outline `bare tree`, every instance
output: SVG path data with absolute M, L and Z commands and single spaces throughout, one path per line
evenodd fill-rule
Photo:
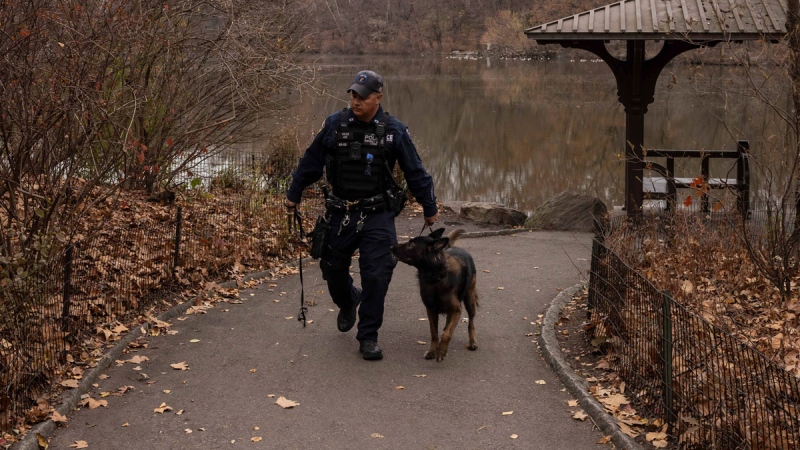
M 129 2 L 62 0 L 28 0 L 0 3 L 0 290 L 12 280 L 22 280 L 36 267 L 53 258 L 68 240 L 76 222 L 97 203 L 120 187 L 140 185 L 149 189 L 169 180 L 190 162 L 254 138 L 261 131 L 256 119 L 280 107 L 276 99 L 281 90 L 307 84 L 304 67 L 295 61 L 305 29 L 304 0 L 253 2 L 241 0 L 140 0 Z

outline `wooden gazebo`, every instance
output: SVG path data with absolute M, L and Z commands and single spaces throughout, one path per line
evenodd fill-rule
M 583 49 L 593 53 L 607 63 L 616 78 L 619 99 L 625 108 L 626 122 L 625 206 L 628 216 L 640 214 L 643 202 L 643 171 L 644 117 L 648 105 L 653 102 L 656 82 L 661 71 L 676 56 L 686 51 L 723 42 L 739 42 L 749 40 L 778 41 L 786 35 L 787 2 L 796 0 L 625 0 L 527 29 L 525 35 L 541 44 L 559 44 L 563 47 Z M 627 40 L 626 58 L 615 58 L 607 49 L 605 43 L 611 40 Z M 651 58 L 645 58 L 645 42 L 649 41 L 664 41 L 661 50 Z

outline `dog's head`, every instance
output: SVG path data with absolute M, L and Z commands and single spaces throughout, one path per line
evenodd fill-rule
M 442 254 L 449 246 L 450 241 L 449 237 L 442 237 L 445 228 L 440 228 L 425 236 L 418 236 L 405 243 L 392 245 L 390 249 L 393 256 L 400 261 L 415 267 L 428 266 L 432 265 L 442 258 Z

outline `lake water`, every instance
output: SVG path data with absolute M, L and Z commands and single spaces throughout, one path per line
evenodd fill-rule
M 521 60 L 428 58 L 319 57 L 314 63 L 318 79 L 328 88 L 322 93 L 305 92 L 285 115 L 282 123 L 297 127 L 301 147 L 307 146 L 327 115 L 347 105 L 347 90 L 356 71 L 366 68 L 379 72 L 385 79 L 384 109 L 407 124 L 426 168 L 433 177 L 439 200 L 493 201 L 528 212 L 561 191 L 567 190 L 596 196 L 610 206 L 623 204 L 624 184 L 625 115 L 617 97 L 616 83 L 608 66 L 599 60 Z M 696 68 L 677 64 L 667 67 L 661 75 L 653 104 L 645 118 L 645 148 L 734 149 L 736 140 L 749 139 L 754 153 L 781 132 L 781 123 L 763 103 L 741 94 L 744 77 L 742 71 L 731 65 Z M 776 100 L 783 108 L 789 106 L 786 96 L 777 95 Z

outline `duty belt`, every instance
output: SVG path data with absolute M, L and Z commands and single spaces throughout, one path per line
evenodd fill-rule
M 386 208 L 386 200 L 383 194 L 379 194 L 374 196 L 351 201 L 343 199 L 329 193 L 325 200 L 326 209 L 330 212 L 342 212 L 358 210 L 365 213 L 372 213 L 384 211 Z

